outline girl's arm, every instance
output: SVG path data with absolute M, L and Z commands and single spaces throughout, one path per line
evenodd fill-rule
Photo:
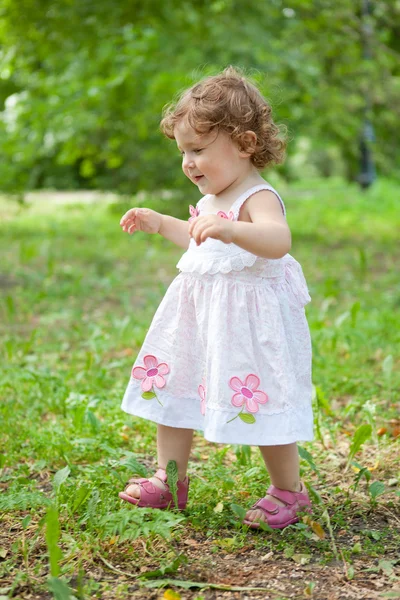
M 282 206 L 276 195 L 270 191 L 263 190 L 255 194 L 248 199 L 245 207 L 252 222 L 250 223 L 241 221 L 234 223 L 235 227 L 233 230 L 233 242 L 248 251 L 261 257 L 275 259 L 285 256 L 291 250 L 291 233 L 283 212 Z
M 255 223 L 239 222 L 232 223 L 233 227 L 232 236 L 232 242 L 251 253 L 264 258 L 276 259 L 281 258 L 289 252 L 291 247 L 291 238 L 289 228 L 283 224 L 272 221 L 260 221 Z
M 180 247 L 184 248 L 185 250 L 189 247 L 190 237 L 188 231 L 189 226 L 189 222 L 167 215 L 161 215 L 161 224 L 158 233 L 164 237 Z
M 185 221 L 166 215 L 157 212 L 151 209 L 143 208 L 132 208 L 121 218 L 120 223 L 123 230 L 131 235 L 137 231 L 141 231 L 146 233 L 153 234 L 158 233 L 182 248 L 187 249 L 189 245 L 190 239 L 188 231 L 189 226 L 189 222 Z
M 289 252 L 291 247 L 291 234 L 278 199 L 271 191 L 260 191 L 249 198 L 246 202 L 247 215 L 252 222 L 240 221 L 233 222 L 213 214 L 196 217 L 189 225 L 189 234 L 198 245 L 204 242 L 209 237 L 218 239 L 225 243 L 233 243 L 248 251 L 260 257 L 274 259 L 281 258 Z

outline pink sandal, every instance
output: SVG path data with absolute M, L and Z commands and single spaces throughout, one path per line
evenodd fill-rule
M 124 500 L 139 507 L 145 507 L 163 509 L 174 507 L 174 500 L 167 484 L 167 475 L 165 470 L 161 468 L 153 475 L 166 485 L 166 489 L 161 489 L 156 486 L 148 479 L 144 478 L 136 479 L 130 479 L 127 484 L 124 491 L 119 493 L 119 497 Z M 178 509 L 183 510 L 186 506 L 188 497 L 189 479 L 187 476 L 182 482 L 178 480 L 177 489 Z M 134 498 L 126 493 L 126 490 L 130 484 L 137 484 L 140 488 L 140 498 Z
M 284 506 L 277 505 L 270 500 L 264 497 L 257 501 L 251 508 L 254 509 L 260 509 L 265 515 L 265 523 L 270 527 L 276 529 L 282 529 L 289 525 L 299 521 L 297 513 L 302 511 L 311 513 L 311 502 L 304 484 L 301 484 L 301 490 L 298 492 L 294 492 L 283 490 L 271 485 L 267 492 L 271 496 L 282 502 Z M 249 521 L 245 519 L 243 523 L 254 529 L 260 528 L 260 523 Z

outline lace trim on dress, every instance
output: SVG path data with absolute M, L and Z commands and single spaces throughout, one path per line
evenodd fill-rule
M 214 257 L 209 253 L 201 253 L 189 249 L 181 258 L 176 267 L 183 272 L 196 272 L 203 274 L 227 273 L 231 271 L 240 271 L 247 267 L 253 266 L 259 257 L 241 249 L 234 254 L 230 253 L 229 255 Z M 239 247 L 235 246 L 236 250 Z

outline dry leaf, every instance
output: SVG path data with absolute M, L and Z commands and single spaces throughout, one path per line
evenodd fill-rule
M 313 591 L 315 587 L 315 583 L 314 582 L 310 582 L 307 586 L 304 591 L 304 595 L 307 597 L 311 598 L 313 595 Z
M 324 530 L 321 525 L 317 522 L 312 520 L 311 527 L 313 531 L 318 537 L 320 539 L 324 539 L 326 535 Z
M 189 546 L 197 546 L 198 544 L 198 542 L 196 540 L 192 539 L 189 538 L 189 539 L 184 540 L 184 544 L 185 544 Z
M 216 513 L 220 513 L 222 512 L 224 507 L 223 502 L 220 502 L 214 507 L 213 512 Z
M 304 565 L 309 563 L 311 559 L 311 557 L 310 555 L 302 554 L 295 554 L 290 558 L 293 558 L 291 559 L 297 563 L 297 564 Z
M 309 525 L 312 530 L 316 535 L 320 539 L 324 539 L 326 535 L 324 530 L 321 525 L 317 522 L 313 520 L 308 516 L 306 515 L 307 516 L 303 517 L 303 522 L 308 525 Z
M 163 599 L 168 600 L 181 600 L 181 595 L 177 592 L 174 591 L 170 589 L 169 589 L 165 591 L 163 595 Z

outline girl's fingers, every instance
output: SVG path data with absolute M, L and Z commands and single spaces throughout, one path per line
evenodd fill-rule
M 202 221 L 200 216 L 192 222 L 191 236 L 195 238 L 199 236 L 199 235 L 206 225 L 206 224 L 203 219 Z
M 205 228 L 199 237 L 200 239 L 200 243 L 204 242 L 208 237 L 212 237 L 212 235 L 214 228 L 213 226 L 208 226 L 210 227 Z
M 195 228 L 192 233 L 192 236 L 194 240 L 195 240 L 197 244 L 200 242 L 200 237 L 202 232 L 201 228 Z
M 199 245 L 203 240 L 202 239 L 204 232 L 205 231 L 210 228 L 202 228 L 201 226 L 196 228 L 193 233 L 193 238 L 194 238 L 197 245 Z
M 196 229 L 197 224 L 198 225 L 200 217 L 196 217 L 190 222 L 189 227 L 189 234 L 191 237 L 195 237 L 197 227 Z
M 194 221 L 192 221 L 189 226 L 189 235 L 193 235 L 193 232 L 195 228 L 196 222 Z
M 136 225 L 136 221 L 137 220 L 130 218 L 121 224 L 123 231 L 128 231 L 131 227 Z
M 130 221 L 134 221 L 136 214 L 136 210 L 138 210 L 134 208 L 132 209 L 131 209 L 124 214 L 120 221 L 120 225 L 122 226 L 127 224 L 129 220 Z

